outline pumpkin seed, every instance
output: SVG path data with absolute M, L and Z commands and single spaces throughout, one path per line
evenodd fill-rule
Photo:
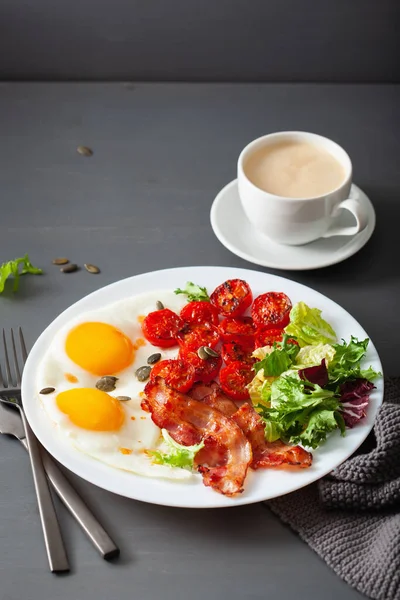
M 93 155 L 93 153 L 92 149 L 86 146 L 78 146 L 77 151 L 80 155 L 87 157 L 89 157 Z
M 152 365 L 158 362 L 161 358 L 161 353 L 154 353 L 148 357 L 147 362 L 150 365 Z
M 197 353 L 200 359 L 201 358 L 203 360 L 208 360 L 210 357 L 208 353 L 207 353 L 205 349 L 207 347 L 202 346 L 198 349 Z
M 162 302 L 158 300 L 156 302 L 156 306 L 157 310 L 163 310 L 165 308 Z
M 68 258 L 56 258 L 51 262 L 55 265 L 64 265 L 70 262 Z
M 78 265 L 73 263 L 72 263 L 60 268 L 62 269 L 59 270 L 64 273 L 70 273 L 74 272 L 78 270 Z
M 54 392 L 55 390 L 55 388 L 53 387 L 46 387 L 42 389 L 41 389 L 39 393 L 43 395 L 46 395 Z
M 103 376 L 102 378 L 98 380 L 95 387 L 101 391 L 108 392 L 115 390 L 116 386 L 116 382 L 119 378 L 112 376 Z
M 146 365 L 141 367 L 136 370 L 135 374 L 138 380 L 142 382 L 146 381 L 149 378 L 151 370 L 151 367 Z
M 219 353 L 217 352 L 213 349 L 207 346 L 204 346 L 204 350 L 206 354 L 210 357 L 216 358 L 219 357 Z
M 100 269 L 96 266 L 89 263 L 85 263 L 84 266 L 85 268 L 89 273 L 96 274 L 100 273 Z
M 129 401 L 131 400 L 131 397 L 127 396 L 117 396 L 116 399 L 122 402 Z

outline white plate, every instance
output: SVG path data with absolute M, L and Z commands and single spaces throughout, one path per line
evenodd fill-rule
M 375 213 L 372 203 L 363 191 L 353 184 L 351 194 L 357 192 L 360 201 L 367 212 L 368 224 L 364 230 L 353 237 L 339 236 L 323 239 L 301 246 L 290 246 L 276 244 L 255 230 L 248 220 L 242 208 L 238 194 L 237 179 L 227 185 L 219 192 L 212 205 L 210 217 L 213 230 L 216 236 L 223 245 L 234 254 L 250 262 L 260 265 L 277 269 L 292 270 L 309 270 L 325 267 L 345 260 L 360 250 L 370 238 L 375 228 Z M 338 218 L 338 225 L 347 226 L 354 224 L 352 216 L 345 210 Z
M 27 417 L 38 439 L 53 456 L 70 470 L 90 482 L 115 493 L 146 502 L 172 506 L 198 508 L 226 507 L 252 503 L 283 495 L 307 485 L 325 475 L 351 455 L 368 435 L 383 397 L 383 384 L 381 378 L 377 384 L 377 389 L 372 394 L 367 416 L 343 438 L 337 433 L 330 436 L 326 444 L 314 453 L 314 461 L 311 468 L 295 472 L 280 470 L 263 470 L 249 473 L 243 494 L 233 498 L 225 497 L 203 486 L 200 475 L 193 484 L 152 479 L 119 470 L 101 463 L 76 450 L 57 435 L 42 407 L 39 399 L 33 394 L 38 366 L 55 333 L 71 319 L 82 313 L 131 296 L 135 294 L 160 289 L 176 289 L 190 280 L 211 290 L 228 278 L 242 278 L 249 282 L 255 296 L 261 293 L 272 290 L 285 292 L 294 303 L 301 300 L 312 306 L 322 309 L 324 317 L 334 326 L 339 338 L 349 339 L 351 334 L 363 339 L 368 336 L 354 318 L 336 303 L 310 288 L 280 277 L 248 270 L 222 267 L 185 267 L 154 272 L 140 275 L 123 280 L 96 291 L 73 305 L 61 314 L 41 335 L 29 355 L 24 372 L 22 384 L 23 401 Z M 383 371 L 375 347 L 370 343 L 366 362 L 379 371 Z

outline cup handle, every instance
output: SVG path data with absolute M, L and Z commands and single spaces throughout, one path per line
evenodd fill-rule
M 335 218 L 339 215 L 341 209 L 349 210 L 355 218 L 356 224 L 351 227 L 341 227 L 333 226 L 321 237 L 328 238 L 334 236 L 352 236 L 362 231 L 368 225 L 368 220 L 366 212 L 360 203 L 357 197 L 344 200 L 335 206 L 332 216 Z

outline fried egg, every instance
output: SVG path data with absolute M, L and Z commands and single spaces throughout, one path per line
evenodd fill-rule
M 185 299 L 168 290 L 146 293 L 105 306 L 100 309 L 83 314 L 66 325 L 55 336 L 40 365 L 37 377 L 37 395 L 43 407 L 44 416 L 66 444 L 70 444 L 80 451 L 113 467 L 133 472 L 140 475 L 173 479 L 189 479 L 194 476 L 188 471 L 154 464 L 148 451 L 163 450 L 164 446 L 160 430 L 152 421 L 150 415 L 141 409 L 141 403 L 145 383 L 138 380 L 135 375 L 136 369 L 147 364 L 147 358 L 156 352 L 161 352 L 161 360 L 176 357 L 178 351 L 177 347 L 164 349 L 154 347 L 142 337 L 141 323 L 146 315 L 156 309 L 156 301 L 161 300 L 165 306 L 178 313 L 185 304 Z M 101 377 L 107 375 L 117 377 L 115 390 L 106 392 L 96 388 L 96 384 Z M 54 393 L 43 395 L 39 393 L 44 387 L 54 387 Z M 119 401 L 118 396 L 130 397 L 130 401 Z

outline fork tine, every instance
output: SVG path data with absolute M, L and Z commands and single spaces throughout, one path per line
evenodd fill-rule
M 23 334 L 22 329 L 23 328 L 19 327 L 19 336 L 20 340 L 21 350 L 23 361 L 24 365 L 25 363 L 28 355 L 27 351 Z
M 3 328 L 3 344 L 4 348 L 5 364 L 5 380 L 3 381 L 4 385 L 4 387 L 9 387 L 14 385 L 11 376 L 10 366 L 7 348 L 7 347 L 5 331 Z
M 4 380 L 2 375 L 1 364 L 0 365 L 0 386 L 2 387 L 6 387 L 5 384 L 5 380 Z
M 13 352 L 14 359 L 14 363 L 15 371 L 17 379 L 16 383 L 19 388 L 21 384 L 21 375 L 19 367 L 18 359 L 15 341 L 13 329 L 11 329 L 11 336 Z

